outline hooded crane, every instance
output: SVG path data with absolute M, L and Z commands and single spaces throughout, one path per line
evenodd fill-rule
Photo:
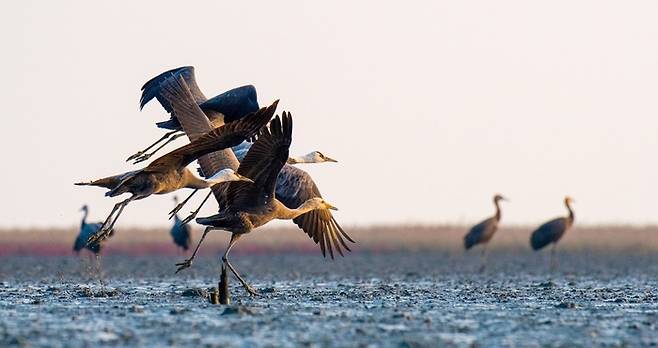
M 214 128 L 239 119 L 259 109 L 255 87 L 251 85 L 246 85 L 229 90 L 208 100 L 198 87 L 193 66 L 186 66 L 167 71 L 153 78 L 144 84 L 142 88 L 142 95 L 140 101 L 140 110 L 155 97 L 170 115 L 170 120 L 155 123 L 160 128 L 170 130 L 161 138 L 146 148 L 130 156 L 126 161 L 135 160 L 135 164 L 146 160 L 162 148 L 179 137 L 185 135 L 181 124 L 171 104 L 163 94 L 160 85 L 167 79 L 172 77 L 184 79 L 192 94 L 193 99 L 210 121 Z M 167 141 L 150 153 L 145 153 L 161 142 Z
M 250 179 L 237 174 L 230 169 L 225 169 L 219 180 L 202 179 L 193 174 L 186 166 L 201 156 L 211 153 L 217 150 L 237 145 L 246 139 L 254 137 L 262 127 L 264 127 L 274 114 L 278 101 L 276 101 L 270 106 L 262 109 L 240 120 L 215 129 L 198 139 L 155 160 L 143 169 L 129 172 L 85 183 L 79 183 L 75 185 L 88 185 L 104 187 L 110 189 L 105 196 L 113 197 L 128 192 L 132 194 L 130 198 L 116 204 L 99 231 L 89 242 L 94 242 L 105 237 L 113 227 L 123 210 L 131 201 L 145 198 L 153 194 L 163 194 L 172 192 L 181 188 L 206 188 L 223 181 L 249 181 Z M 171 84 L 165 92 L 170 95 L 170 99 L 177 101 L 171 105 L 176 110 L 186 108 L 199 108 L 195 103 L 185 103 L 187 98 L 179 97 L 179 93 L 186 92 L 181 88 L 174 88 L 175 84 Z M 112 218 L 116 211 L 116 217 Z
M 281 118 L 277 117 L 271 121 L 269 129 L 264 129 L 241 163 L 238 172 L 242 175 L 251 177 L 254 182 L 242 184 L 228 183 L 221 186 L 222 194 L 219 203 L 219 213 L 209 217 L 195 219 L 196 222 L 207 226 L 191 257 L 183 262 L 179 263 L 177 272 L 190 267 L 197 252 L 207 233 L 213 230 L 225 230 L 232 233 L 230 241 L 222 260 L 250 294 L 258 294 L 239 274 L 229 261 L 228 256 L 231 249 L 241 236 L 275 219 L 294 219 L 306 213 L 317 210 L 337 209 L 320 197 L 309 198 L 293 209 L 288 208 L 276 198 L 275 189 L 279 173 L 287 161 L 289 148 L 292 138 L 292 119 L 290 113 L 284 113 Z M 313 222 L 310 235 L 322 235 L 322 238 L 331 239 L 337 244 L 339 239 L 343 243 L 341 236 L 335 233 L 330 227 L 318 220 Z
M 486 260 L 486 252 L 488 244 L 497 230 L 501 217 L 501 212 L 499 202 L 508 200 L 499 194 L 496 194 L 493 199 L 496 210 L 494 216 L 484 220 L 471 228 L 469 232 L 464 237 L 464 244 L 466 251 L 478 244 L 482 244 L 481 264 L 480 271 L 485 270 Z
M 568 216 L 554 219 L 547 222 L 542 225 L 533 232 L 530 239 L 530 244 L 533 250 L 538 250 L 552 243 L 551 254 L 551 269 L 555 269 L 557 265 L 555 257 L 556 247 L 557 243 L 563 236 L 573 225 L 575 217 L 574 213 L 570 205 L 573 201 L 572 197 L 566 196 L 564 200 L 564 203 L 568 211 Z
M 343 255 L 340 245 L 351 251 L 341 236 L 354 243 L 334 218 L 329 210 L 313 210 L 292 220 L 319 245 L 323 255 L 325 258 L 327 249 L 332 259 L 334 256 L 333 249 L 337 250 L 339 254 Z M 295 208 L 310 198 L 322 198 L 320 191 L 310 175 L 301 169 L 285 164 L 277 179 L 276 192 L 279 201 L 289 208 Z M 204 113 L 198 108 L 189 108 L 182 110 L 176 110 L 177 117 L 189 139 L 193 141 L 203 134 L 212 130 L 212 125 Z M 209 154 L 198 159 L 199 164 L 206 178 L 222 168 L 231 168 L 237 170 L 240 163 L 231 149 L 225 149 L 220 151 Z M 157 88 L 161 91 L 167 88 L 169 84 L 180 85 L 189 92 L 180 96 L 188 99 L 187 104 L 195 104 L 193 95 L 182 76 L 173 76 L 163 80 Z M 222 191 L 215 185 L 211 190 L 219 203 L 222 199 Z M 165 102 L 172 104 L 172 99 Z
M 95 255 L 96 263 L 96 271 L 100 278 L 101 274 L 101 266 L 100 253 L 103 245 L 100 242 L 87 244 L 87 240 L 97 232 L 103 223 L 88 223 L 87 220 L 89 209 L 85 203 L 81 209 L 84 213 L 80 227 L 80 231 L 74 242 L 73 251 L 79 254 L 85 248 Z M 114 231 L 110 230 L 109 236 L 112 236 Z
M 282 172 L 289 172 L 288 166 L 293 164 L 312 163 L 339 162 L 327 156 L 326 156 L 319 151 L 314 151 L 305 155 L 292 157 L 292 156 L 288 158 L 287 163 L 282 170 Z M 244 158 L 251 147 L 252 143 L 246 141 L 232 149 L 235 155 L 240 162 Z M 186 224 L 193 220 L 205 204 L 212 194 L 211 190 L 196 209 L 181 222 Z M 184 201 L 179 204 L 169 213 L 170 215 L 169 219 L 173 218 L 180 210 L 198 190 L 194 190 Z M 280 192 L 278 188 L 283 188 L 290 183 L 286 179 L 287 175 L 281 176 L 277 180 L 277 194 L 283 196 L 285 192 Z M 301 173 L 307 174 L 301 170 L 296 176 L 299 177 L 303 176 Z
M 191 234 L 190 227 L 182 222 L 178 216 L 179 215 L 174 215 L 174 224 L 172 227 L 170 232 L 174 243 L 184 251 L 187 251 L 189 248 L 191 240 Z M 174 195 L 174 202 L 178 205 L 178 197 Z

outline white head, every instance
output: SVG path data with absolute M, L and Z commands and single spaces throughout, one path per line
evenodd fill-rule
M 331 158 L 325 155 L 319 151 L 314 151 L 302 156 L 290 157 L 287 162 L 288 164 L 309 163 L 337 162 L 337 160 Z
M 233 170 L 229 168 L 219 171 L 209 178 L 205 179 L 211 186 L 218 184 L 222 182 L 235 181 L 244 181 L 253 183 L 253 180 L 250 179 L 237 173 Z

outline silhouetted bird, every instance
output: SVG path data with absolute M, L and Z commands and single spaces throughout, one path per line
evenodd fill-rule
M 466 250 L 467 250 L 478 244 L 483 244 L 481 259 L 481 266 L 480 271 L 483 271 L 486 265 L 486 249 L 489 242 L 497 230 L 501 217 L 501 212 L 499 204 L 500 200 L 507 201 L 501 194 L 496 194 L 493 199 L 496 210 L 494 216 L 484 220 L 471 228 L 469 232 L 464 237 L 464 245 Z
M 87 244 L 88 238 L 96 233 L 101 227 L 102 223 L 87 223 L 88 212 L 89 210 L 87 205 L 84 205 L 81 209 L 84 213 L 81 223 L 79 234 L 75 240 L 73 247 L 73 251 L 79 253 L 83 249 L 87 249 L 96 255 L 100 253 L 102 247 L 100 243 L 93 243 Z M 112 235 L 113 230 L 110 234 Z
M 530 239 L 530 243 L 533 250 L 538 250 L 552 243 L 553 245 L 551 249 L 551 269 L 553 269 L 557 266 L 555 257 L 556 247 L 557 243 L 572 226 L 575 218 L 574 213 L 570 205 L 574 200 L 568 196 L 564 198 L 564 203 L 568 211 L 568 216 L 554 219 L 545 223 L 533 232 Z
M 95 264 L 97 276 L 99 277 L 99 281 L 103 286 L 102 275 L 101 257 L 100 253 L 102 248 L 102 245 L 100 241 L 93 243 L 87 243 L 88 239 L 96 233 L 101 227 L 103 223 L 87 223 L 87 219 L 89 210 L 87 205 L 85 204 L 81 209 L 84 213 L 81 223 L 80 231 L 73 245 L 73 251 L 79 254 L 85 248 L 95 255 Z M 112 228 L 109 232 L 108 236 L 112 236 L 114 234 L 114 230 Z
M 191 239 L 191 233 L 189 225 L 185 224 L 179 219 L 178 215 L 174 215 L 174 224 L 171 229 L 171 235 L 175 244 L 179 247 L 186 251 L 188 250 L 190 245 Z M 177 196 L 174 196 L 174 202 L 178 205 L 178 200 Z

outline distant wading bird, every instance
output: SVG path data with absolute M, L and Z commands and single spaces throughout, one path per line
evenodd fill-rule
M 500 201 L 508 201 L 501 194 L 496 194 L 493 199 L 496 210 L 495 215 L 489 218 L 484 220 L 471 228 L 464 238 L 464 244 L 466 251 L 478 244 L 483 244 L 481 256 L 481 266 L 480 271 L 483 271 L 486 265 L 486 250 L 489 242 L 497 230 L 501 217 L 501 212 L 499 204 Z
M 184 251 L 187 251 L 189 248 L 191 240 L 191 233 L 189 225 L 185 224 L 181 221 L 177 215 L 174 215 L 174 224 L 172 227 L 170 232 L 174 243 Z M 174 196 L 174 201 L 177 205 L 178 201 L 177 196 Z
M 100 254 L 102 247 L 101 243 L 99 242 L 87 244 L 87 240 L 97 232 L 101 227 L 103 223 L 87 223 L 87 219 L 89 210 L 87 205 L 85 204 L 81 209 L 84 213 L 81 223 L 79 233 L 73 245 L 73 251 L 79 254 L 85 248 L 95 255 L 96 262 L 96 271 L 100 274 L 101 271 Z M 112 229 L 109 234 L 110 236 L 114 233 Z
M 279 173 L 288 159 L 288 153 L 292 138 L 292 119 L 289 113 L 284 112 L 281 118 L 277 117 L 271 121 L 269 129 L 264 128 L 238 168 L 238 173 L 252 178 L 253 183 L 239 183 L 235 182 L 223 184 L 219 204 L 219 213 L 209 217 L 195 219 L 196 222 L 207 226 L 191 257 L 183 262 L 179 263 L 177 272 L 191 266 L 193 260 L 207 233 L 213 230 L 225 230 L 232 233 L 230 241 L 222 260 L 250 294 L 258 294 L 239 274 L 231 264 L 228 257 L 231 248 L 241 236 L 275 219 L 294 219 L 308 212 L 318 210 L 337 209 L 319 197 L 314 197 L 306 200 L 293 209 L 287 207 L 276 198 L 275 187 Z M 316 219 L 312 224 L 309 235 L 333 239 L 335 246 L 340 241 L 347 248 L 341 236 Z M 344 237 L 350 239 L 348 235 L 341 231 Z
M 182 188 L 190 188 L 195 189 L 206 188 L 223 181 L 250 181 L 250 179 L 235 173 L 230 168 L 220 172 L 219 179 L 202 179 L 193 174 L 186 166 L 198 158 L 215 151 L 237 145 L 246 139 L 254 137 L 262 127 L 266 125 L 274 114 L 278 101 L 276 101 L 270 106 L 262 109 L 239 120 L 215 129 L 200 138 L 157 159 L 143 169 L 129 172 L 85 183 L 76 183 L 76 185 L 88 185 L 104 187 L 110 189 L 106 196 L 113 197 L 128 192 L 133 195 L 127 199 L 116 204 L 98 233 L 89 240 L 89 244 L 103 239 L 113 227 L 123 210 L 131 201 L 145 198 L 153 194 L 163 194 L 172 192 Z M 190 107 L 199 109 L 196 104 L 190 105 L 185 103 L 186 98 L 178 98 L 176 93 L 185 91 L 175 88 L 173 84 L 164 92 L 170 94 L 170 100 L 179 101 L 172 103 L 172 108 L 176 110 Z M 116 217 L 112 218 L 116 211 Z
M 575 217 L 572 209 L 570 205 L 574 200 L 568 196 L 564 198 L 564 203 L 568 211 L 568 216 L 554 219 L 545 223 L 533 232 L 530 239 L 530 243 L 533 250 L 538 250 L 552 243 L 553 245 L 551 249 L 551 269 L 555 269 L 557 265 L 555 255 L 557 243 L 563 236 L 573 225 Z
M 229 90 L 208 100 L 198 86 L 195 78 L 194 67 L 188 66 L 174 69 L 165 72 L 146 82 L 142 88 L 142 96 L 140 102 L 140 110 L 155 97 L 170 115 L 170 120 L 155 123 L 160 128 L 171 130 L 161 138 L 146 148 L 130 156 L 126 161 L 135 160 L 135 164 L 146 160 L 162 148 L 179 137 L 185 135 L 181 124 L 169 100 L 163 96 L 160 85 L 168 78 L 182 78 L 189 88 L 195 102 L 210 121 L 214 128 L 241 118 L 259 109 L 255 87 L 251 85 L 246 85 Z M 150 153 L 145 153 L 161 142 L 167 141 Z

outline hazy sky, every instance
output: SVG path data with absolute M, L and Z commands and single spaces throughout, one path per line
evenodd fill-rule
M 658 1 L 474 1 L 322 2 L 284 1 L 242 2 L 236 1 L 182 2 L 5 2 L 0 5 L 2 128 L 0 139 L 3 160 L 0 226 L 68 226 L 79 223 L 81 204 L 89 202 L 93 219 L 101 220 L 118 200 L 103 197 L 104 189 L 72 186 L 74 181 L 97 178 L 133 169 L 124 159 L 162 134 L 153 124 L 168 117 L 156 102 L 139 112 L 140 85 L 160 72 L 183 65 L 195 65 L 199 85 L 208 97 L 249 82 L 257 87 L 261 106 L 280 98 L 279 110 L 291 110 L 295 119 L 293 154 L 319 149 L 341 163 L 307 166 L 327 199 L 341 209 L 336 215 L 343 225 L 398 222 L 471 223 L 492 214 L 491 196 L 499 191 L 513 200 L 503 208 L 504 222 L 532 224 L 563 214 L 562 197 L 572 194 L 579 223 L 658 223 Z M 118 225 L 164 226 L 172 205 L 171 194 L 135 202 L 127 209 Z M 211 213 L 217 206 L 210 203 L 203 213 Z

